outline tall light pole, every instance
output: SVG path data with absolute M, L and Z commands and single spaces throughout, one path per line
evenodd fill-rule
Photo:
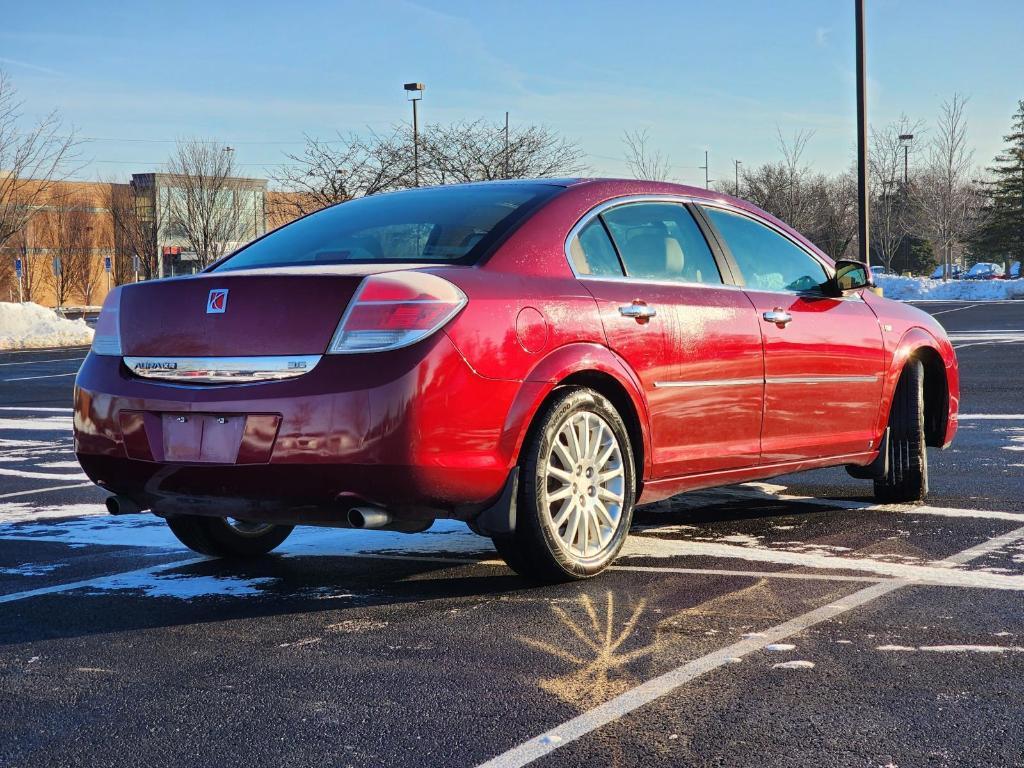
M 504 140 L 504 178 L 509 179 L 509 113 L 507 110 L 505 113 Z
M 413 106 L 413 138 L 414 160 L 414 184 L 417 188 L 420 184 L 420 179 L 418 155 L 418 112 L 417 108 L 418 102 L 422 98 L 425 87 L 424 83 L 413 82 L 404 84 L 404 89 L 407 93 L 407 100 L 411 101 Z
M 857 127 L 858 191 L 858 232 L 860 261 L 868 264 L 870 256 L 870 233 L 867 141 L 867 110 L 866 77 L 865 32 L 864 12 L 865 0 L 855 0 L 856 36 Z
M 909 147 L 914 138 L 914 134 L 900 134 L 899 139 L 903 146 L 904 150 L 904 186 L 906 187 L 909 182 L 909 163 L 908 161 Z
M 743 161 L 739 160 L 734 160 L 735 172 L 735 190 L 734 194 L 739 198 L 739 167 Z

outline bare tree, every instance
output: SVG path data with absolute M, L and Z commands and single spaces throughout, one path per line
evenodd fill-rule
M 832 177 L 820 175 L 809 181 L 807 193 L 813 203 L 811 228 L 804 233 L 833 259 L 844 258 L 857 237 L 857 193 L 856 178 L 851 171 Z
M 22 263 L 21 297 L 26 302 L 32 301 L 38 292 L 40 285 L 43 281 L 43 270 L 37 266 L 40 262 L 32 253 L 32 243 L 37 228 L 34 224 L 34 220 L 30 219 L 21 229 L 14 233 L 0 249 L 3 254 L 2 265 L 7 268 L 6 277 L 10 287 L 10 294 L 14 297 L 18 296 L 17 279 L 14 268 L 14 259 L 20 259 Z
M 952 99 L 944 103 L 928 148 L 924 168 L 911 186 L 910 193 L 916 209 L 921 235 L 930 241 L 942 258 L 944 279 L 948 279 L 951 272 L 954 251 L 966 241 L 977 218 L 981 200 L 977 189 L 970 179 L 974 151 L 967 146 L 967 123 L 964 113 L 967 99 L 956 93 Z
M 878 130 L 872 130 L 869 157 L 869 170 L 872 190 L 871 207 L 871 237 L 873 249 L 888 270 L 893 270 L 893 261 L 906 238 L 911 233 L 912 215 L 909 209 L 908 190 L 903 182 L 905 166 L 914 147 L 906 144 L 899 137 L 908 134 L 919 135 L 924 131 L 921 121 L 912 122 L 903 114 L 899 119 Z
M 288 162 L 270 175 L 280 188 L 288 194 L 279 197 L 276 204 L 282 209 L 273 213 L 291 219 L 333 204 L 364 196 L 411 186 L 413 170 L 412 159 L 404 128 L 397 128 L 387 135 L 371 133 L 365 138 L 354 134 L 338 134 L 335 139 L 322 140 L 307 136 L 305 148 L 301 154 L 287 154 Z
M 138 256 L 140 273 L 146 280 L 158 276 L 158 263 L 156 229 L 156 221 L 140 207 L 135 189 L 129 184 L 110 183 L 106 185 L 105 206 L 109 212 L 114 244 L 113 271 L 115 282 L 119 284 L 130 281 L 134 276 L 134 257 Z
M 90 216 L 85 207 L 71 196 L 53 200 L 41 218 L 46 229 L 50 262 L 44 272 L 44 279 L 51 290 L 59 308 L 66 305 L 74 290 L 84 282 L 92 283 L 91 279 L 81 277 L 89 271 L 84 262 L 92 261 L 90 242 L 91 235 Z
M 166 170 L 173 180 L 164 197 L 159 203 L 162 217 L 167 226 L 179 232 L 197 256 L 200 267 L 205 267 L 225 254 L 248 234 L 253 213 L 242 208 L 232 152 L 223 144 L 202 140 L 179 140 L 175 151 L 168 161 Z
M 625 159 L 634 178 L 655 181 L 668 181 L 671 177 L 671 169 L 670 158 L 659 150 L 650 148 L 650 136 L 646 129 L 638 129 L 631 132 L 627 130 L 623 136 L 623 142 L 625 146 Z
M 778 141 L 783 160 L 742 171 L 742 184 L 746 198 L 801 231 L 808 231 L 813 228 L 815 207 L 817 203 L 812 192 L 812 181 L 815 177 L 802 158 L 809 142 L 813 135 L 812 131 L 797 131 L 788 142 L 779 131 Z
M 74 132 L 66 128 L 56 112 L 52 112 L 25 129 L 23 125 L 22 103 L 18 101 L 16 91 L 6 73 L 0 70 L 0 247 L 15 234 L 23 229 L 38 207 L 50 194 L 54 185 L 69 173 L 76 142 Z
M 529 125 L 510 128 L 506 137 L 505 127 L 480 119 L 475 121 L 428 126 L 420 137 L 421 177 L 434 184 L 455 183 L 503 179 L 556 177 L 578 174 L 585 169 L 582 150 L 575 144 L 542 125 Z

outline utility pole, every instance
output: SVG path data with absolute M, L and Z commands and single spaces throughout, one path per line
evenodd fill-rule
M 505 115 L 504 142 L 504 178 L 509 179 L 509 112 L 506 110 Z
M 735 191 L 734 193 L 738 198 L 740 193 L 739 182 L 739 167 L 743 161 L 738 160 L 734 160 L 735 172 Z
M 865 36 L 865 22 L 864 18 L 865 0 L 855 0 L 856 34 L 856 73 L 857 95 L 857 147 L 858 169 L 858 232 L 860 260 L 869 265 L 870 249 L 869 191 L 868 184 L 866 67 Z
M 700 166 L 701 169 L 705 170 L 705 188 L 709 189 L 711 179 L 709 177 L 709 168 L 708 157 L 709 153 L 708 150 L 705 150 L 705 162 L 703 166 Z
M 418 101 L 422 99 L 425 84 L 414 82 L 404 84 L 404 89 L 408 94 L 407 99 L 413 102 L 413 139 L 414 161 L 414 187 L 420 187 L 420 178 L 418 154 L 418 113 L 417 109 Z

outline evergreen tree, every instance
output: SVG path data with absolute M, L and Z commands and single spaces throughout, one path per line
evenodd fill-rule
M 986 253 L 994 260 L 1011 262 L 1024 259 L 1024 100 L 1020 100 L 1013 122 L 1011 133 L 1004 137 L 1008 147 L 994 159 L 995 166 L 988 168 L 994 177 L 988 186 L 989 199 L 986 221 L 978 235 L 975 249 Z

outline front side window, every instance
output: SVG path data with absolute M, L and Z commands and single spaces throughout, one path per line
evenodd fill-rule
M 383 262 L 432 263 L 472 263 L 518 223 L 561 190 L 556 185 L 538 184 L 471 185 L 417 189 L 360 198 L 327 208 L 291 223 L 244 248 L 216 267 L 215 272 L 264 267 Z
M 643 279 L 692 283 L 722 284 L 722 278 L 712 253 L 701 231 L 686 207 L 679 203 L 639 202 L 613 208 L 602 215 L 620 254 L 628 276 Z
M 708 207 L 703 209 L 728 246 L 749 288 L 762 290 L 803 292 L 818 290 L 827 282 L 828 276 L 823 266 L 805 251 L 787 238 L 748 217 L 715 208 Z

